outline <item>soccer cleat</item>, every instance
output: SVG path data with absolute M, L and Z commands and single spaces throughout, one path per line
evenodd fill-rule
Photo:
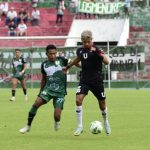
M 82 127 L 78 127 L 74 133 L 74 136 L 78 136 L 83 132 L 83 128 Z
M 27 101 L 28 101 L 28 97 L 29 96 L 25 95 L 24 100 Z
M 30 131 L 30 127 L 31 126 L 27 125 L 25 127 L 20 129 L 19 132 L 23 134 Z
M 54 126 L 54 130 L 57 131 L 60 129 L 60 122 L 55 122 Z
M 15 97 L 14 96 L 10 98 L 10 101 L 15 101 Z
M 108 120 L 105 120 L 104 122 L 104 126 L 106 134 L 109 135 L 111 134 L 111 130 Z

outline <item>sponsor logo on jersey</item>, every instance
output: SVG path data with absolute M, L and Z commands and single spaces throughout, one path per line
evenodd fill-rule
M 88 58 L 88 54 L 87 53 L 83 53 L 83 58 L 86 59 Z

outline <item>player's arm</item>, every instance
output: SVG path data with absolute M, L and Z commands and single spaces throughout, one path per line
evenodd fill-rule
M 22 57 L 23 68 L 21 72 L 20 73 L 21 76 L 25 71 L 27 68 L 27 61 L 23 58 Z
M 106 65 L 107 65 L 109 64 L 109 60 L 108 59 L 105 55 L 103 50 L 98 50 L 94 47 L 92 47 L 91 50 L 92 52 L 96 52 L 97 56 L 98 54 L 100 58 L 101 57 L 103 59 L 103 63 Z
M 101 58 L 102 56 L 103 62 L 106 66 L 107 65 L 109 64 L 109 60 L 108 59 L 105 55 L 103 51 L 101 50 L 99 54 L 100 56 Z
M 42 76 L 40 88 L 40 92 L 43 90 L 45 85 L 46 85 L 46 75 L 44 74 L 42 74 Z
M 14 75 L 15 71 L 14 60 L 13 58 L 11 62 L 12 66 L 12 72 Z
M 104 54 L 103 56 L 103 62 L 106 66 L 107 65 L 109 64 L 109 60 L 108 59 Z
M 76 67 L 81 68 L 81 63 L 77 63 L 79 64 L 75 64 Z
M 46 84 L 47 78 L 46 73 L 44 69 L 44 63 L 41 64 L 41 69 L 42 77 L 40 87 L 40 92 L 41 92 Z
M 23 68 L 21 72 L 24 73 L 27 68 L 27 63 L 24 63 Z
M 67 65 L 65 69 L 67 70 L 73 66 L 74 65 L 79 65 L 80 59 L 81 58 L 77 56 L 76 58 Z
M 81 64 L 79 63 L 75 64 L 76 67 L 81 68 Z M 68 63 L 70 66 L 70 63 L 74 62 L 70 59 L 68 59 Z

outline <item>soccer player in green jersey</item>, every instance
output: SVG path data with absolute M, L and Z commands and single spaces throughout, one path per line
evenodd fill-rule
M 12 60 L 13 72 L 11 73 L 13 73 L 11 81 L 12 83 L 12 98 L 11 96 L 10 101 L 15 101 L 15 98 L 16 88 L 19 80 L 21 83 L 21 85 L 25 96 L 25 100 L 28 100 L 27 93 L 26 83 L 25 76 L 25 71 L 27 67 L 27 63 L 25 59 L 23 58 L 21 54 L 21 50 L 20 49 L 16 49 L 15 52 L 15 56 Z
M 66 94 L 66 75 L 63 71 L 63 67 L 67 66 L 68 62 L 68 60 L 63 57 L 58 57 L 56 56 L 57 52 L 56 47 L 53 45 L 48 45 L 46 48 L 46 53 L 48 60 L 44 61 L 41 65 L 41 71 L 42 75 L 41 84 L 41 88 L 38 96 L 36 100 L 31 108 L 29 112 L 28 117 L 27 125 L 23 128 L 19 130 L 20 133 L 24 133 L 29 132 L 30 128 L 31 128 L 31 124 L 34 118 L 39 107 L 45 104 L 51 100 L 52 99 L 53 99 L 54 113 L 54 129 L 57 131 L 60 127 L 61 112 L 62 112 L 64 102 L 64 98 Z

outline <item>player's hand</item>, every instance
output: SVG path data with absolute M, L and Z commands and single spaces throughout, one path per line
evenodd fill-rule
M 96 50 L 96 48 L 95 47 L 91 47 L 90 51 L 93 52 L 97 51 Z
M 20 72 L 19 71 L 19 75 L 22 75 L 24 73 Z
M 24 72 L 24 71 L 22 71 L 18 73 L 20 74 L 18 75 L 22 75 Z
M 97 55 L 103 58 L 104 56 L 104 51 L 102 50 L 97 50 L 95 51 Z
M 104 55 L 104 51 L 102 50 L 100 50 L 99 54 L 102 58 Z
M 68 69 L 66 68 L 68 67 L 63 67 L 62 69 L 65 74 L 66 74 Z
M 103 50 L 99 50 L 97 51 L 95 47 L 91 47 L 91 51 L 90 49 L 91 52 L 96 52 L 99 56 L 103 57 L 104 55 L 104 51 Z

